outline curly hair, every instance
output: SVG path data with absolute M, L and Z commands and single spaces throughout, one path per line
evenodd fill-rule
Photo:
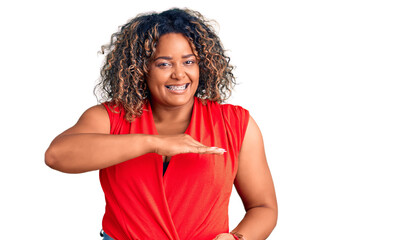
M 225 55 L 225 51 L 219 39 L 209 21 L 204 18 L 199 12 L 187 9 L 179 9 L 175 8 L 159 13 L 147 13 L 138 15 L 119 28 L 118 32 L 112 34 L 110 42 L 101 47 L 102 54 L 108 53 L 100 72 L 101 78 L 94 90 L 96 96 L 99 89 L 102 101 L 110 101 L 113 108 L 120 105 L 125 109 L 127 121 L 131 122 L 142 113 L 143 106 L 150 94 L 146 83 L 149 70 L 149 65 L 155 54 L 156 46 L 161 36 L 168 33 L 181 33 L 188 39 L 194 54 L 199 61 L 199 84 L 195 96 L 203 100 L 207 99 L 212 101 L 223 102 L 230 97 L 232 89 L 236 83 L 232 71 L 234 66 L 230 65 L 230 58 Z

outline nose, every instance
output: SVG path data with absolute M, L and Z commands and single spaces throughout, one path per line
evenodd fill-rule
M 183 67 L 183 66 L 176 65 L 173 70 L 172 75 L 171 77 L 177 80 L 182 80 L 186 75 L 185 71 Z

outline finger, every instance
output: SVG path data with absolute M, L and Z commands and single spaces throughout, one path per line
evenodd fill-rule
M 226 152 L 226 150 L 222 148 L 216 147 L 210 147 L 210 149 L 209 147 L 210 151 L 218 154 L 222 154 Z
M 197 153 L 204 154 L 223 154 L 227 151 L 226 150 L 221 148 L 215 147 L 210 147 L 204 146 L 206 147 L 197 147 L 196 150 L 197 148 Z

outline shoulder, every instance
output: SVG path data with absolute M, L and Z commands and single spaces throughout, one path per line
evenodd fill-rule
M 101 104 L 97 105 L 96 105 L 89 108 L 84 112 L 80 118 L 80 122 L 82 120 L 88 121 L 86 122 L 91 122 L 96 120 L 100 121 L 101 120 L 106 120 L 108 117 L 107 111 L 106 111 L 105 107 Z
M 237 140 L 237 146 L 239 150 L 249 124 L 250 116 L 249 111 L 241 106 L 237 105 L 229 104 L 221 104 L 214 102 L 208 101 L 207 103 L 210 109 L 218 109 L 217 113 L 220 112 L 221 120 L 223 121 L 223 125 L 227 134 Z M 213 115 L 212 117 L 217 118 Z
M 97 105 L 89 108 L 83 113 L 75 125 L 59 135 L 64 135 L 82 133 L 109 133 L 109 118 L 106 110 L 103 105 Z
M 237 124 L 242 126 L 242 127 L 246 128 L 250 116 L 249 111 L 241 106 L 232 104 L 226 104 L 219 104 L 222 113 L 225 121 L 228 121 L 232 123 L 236 122 Z
M 221 104 L 221 107 L 224 114 L 228 117 L 234 117 L 245 118 L 246 121 L 248 121 L 249 113 L 250 112 L 246 109 L 238 105 L 228 104 Z
M 111 122 L 111 125 L 117 121 L 125 121 L 126 117 L 126 112 L 127 114 L 125 107 L 120 103 L 116 103 L 113 101 L 110 101 L 102 103 L 102 105 L 105 109 L 108 115 Z
M 112 101 L 102 102 L 101 106 L 105 108 L 109 115 L 114 114 L 118 114 L 124 111 L 124 110 L 123 106 Z
M 221 111 L 221 112 L 225 118 L 229 119 L 230 118 L 240 118 L 240 119 L 244 118 L 244 120 L 248 121 L 249 115 L 249 111 L 241 106 L 232 104 L 223 103 L 219 103 L 215 101 L 206 100 L 201 104 L 207 107 L 210 111 L 217 111 L 217 110 Z

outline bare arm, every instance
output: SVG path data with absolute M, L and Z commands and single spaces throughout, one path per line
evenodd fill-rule
M 263 140 L 260 130 L 254 120 L 250 117 L 248 126 L 239 156 L 239 163 L 238 172 L 234 183 L 238 193 L 240 195 L 246 211 L 245 217 L 232 232 L 237 232 L 242 234 L 246 240 L 257 240 L 266 239 L 275 227 L 277 219 L 277 204 L 274 186 L 272 178 L 266 159 Z
M 172 156 L 176 154 L 189 152 L 222 154 L 222 152 L 218 149 L 208 147 L 196 141 L 189 136 L 184 134 L 167 136 L 136 134 L 110 135 L 110 124 L 109 117 L 105 108 L 101 105 L 97 105 L 85 111 L 76 124 L 55 138 L 50 145 L 45 154 L 45 161 L 48 166 L 59 171 L 70 173 L 80 173 L 105 168 L 151 152 L 155 152 L 161 155 Z

